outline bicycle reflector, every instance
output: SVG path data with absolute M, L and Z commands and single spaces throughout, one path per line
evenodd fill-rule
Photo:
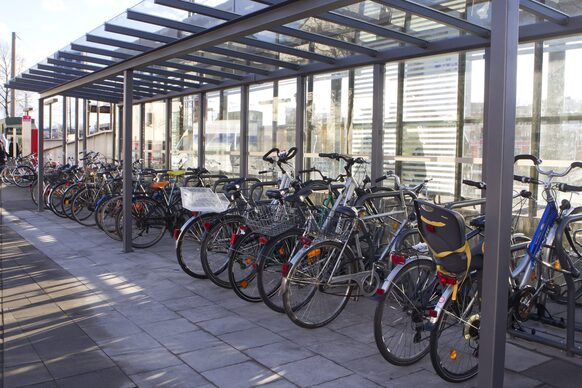
M 393 253 L 390 257 L 391 262 L 395 265 L 400 265 L 405 263 L 406 261 L 406 257 L 402 255 Z
M 377 295 L 381 296 L 385 294 L 385 290 L 382 288 L 378 288 L 376 291 L 376 295 Z
M 173 233 L 173 239 L 176 240 L 177 240 L 180 232 L 180 229 L 178 228 L 174 228 Z
M 437 318 L 438 317 L 438 313 L 435 309 L 431 309 L 427 311 L 429 317 L 433 318 Z
M 426 227 L 427 231 L 433 233 L 437 232 L 436 231 L 436 227 L 433 225 L 427 224 Z
M 438 271 L 437 275 L 441 284 L 446 285 L 453 285 L 457 284 L 457 278 L 449 276 L 446 275 L 439 272 Z
M 304 245 L 302 246 L 307 246 L 311 245 L 312 241 L 309 237 L 305 236 L 300 236 L 298 240 L 300 244 Z
M 236 232 L 233 232 L 231 235 L 230 241 L 230 245 L 233 245 L 235 243 L 236 239 Z
M 204 222 L 202 225 L 205 230 L 208 231 L 212 228 L 212 223 L 208 222 Z
M 283 263 L 281 265 L 282 276 L 284 277 L 287 277 L 288 274 L 290 269 L 290 264 L 287 262 Z
M 249 227 L 246 225 L 240 225 L 239 228 L 240 231 L 244 233 L 247 233 L 245 232 L 249 231 Z
M 268 243 L 268 239 L 264 236 L 260 236 L 258 239 L 258 244 L 261 245 L 266 245 Z
M 196 216 L 200 213 L 197 211 L 191 211 L 191 215 L 194 216 Z

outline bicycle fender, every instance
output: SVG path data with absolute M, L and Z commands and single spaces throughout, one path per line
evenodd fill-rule
M 437 304 L 434 309 L 436 313 L 435 316 L 430 318 L 430 322 L 435 325 L 443 309 L 445 304 L 451 296 L 453 292 L 454 288 L 454 286 L 449 284 L 439 299 L 438 303 Z
M 388 288 L 398 273 L 400 269 L 414 261 L 423 260 L 430 261 L 432 264 L 433 260 L 429 257 L 423 256 L 412 256 L 406 259 L 405 263 L 394 266 L 380 288 L 385 292 L 387 292 Z

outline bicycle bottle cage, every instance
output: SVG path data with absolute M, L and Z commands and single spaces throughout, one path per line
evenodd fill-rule
M 435 257 L 438 271 L 450 277 L 454 277 L 461 282 L 469 270 L 482 268 L 484 248 L 482 242 L 470 248 L 465 235 L 465 220 L 459 213 L 422 200 L 415 200 L 414 205 L 418 221 L 419 232 Z

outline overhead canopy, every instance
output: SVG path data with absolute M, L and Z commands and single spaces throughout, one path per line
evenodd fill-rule
M 489 46 L 490 30 L 490 1 L 440 0 L 292 0 L 145 0 L 63 48 L 8 83 L 9 88 L 39 92 L 43 98 L 60 95 L 120 103 L 123 95 L 123 70 L 134 69 L 133 97 L 137 101 L 146 101 L 251 83 L 449 52 L 482 48 Z M 546 5 L 533 0 L 520 0 L 520 41 L 524 42 L 582 33 L 582 3 L 577 0 L 548 1 Z

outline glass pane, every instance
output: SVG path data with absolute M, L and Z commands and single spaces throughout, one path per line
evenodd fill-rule
M 182 164 L 186 167 L 194 167 L 198 166 L 198 125 L 200 117 L 199 110 L 199 95 L 192 95 L 172 100 L 171 136 L 172 141 L 171 156 L 172 168 L 177 168 Z
M 371 119 L 373 67 L 365 67 L 348 71 L 311 76 L 307 80 L 307 113 L 304 143 L 306 168 L 313 166 L 319 168 L 327 175 L 336 176 L 343 170 L 339 162 L 319 158 L 317 153 L 326 152 L 336 152 L 353 156 L 361 156 L 369 161 L 371 157 Z M 354 175 L 366 173 L 367 164 L 364 168 L 354 169 Z
M 142 158 L 141 143 L 141 105 L 133 105 L 132 124 L 132 158 L 134 161 L 138 160 Z
M 214 92 L 206 94 L 205 131 L 205 167 L 213 173 L 222 173 L 236 176 L 240 174 L 240 102 L 241 104 L 240 88 L 229 89 L 218 92 Z
M 383 128 L 384 132 L 383 143 L 383 165 L 384 171 L 395 171 L 396 141 L 397 110 L 398 82 L 398 71 L 399 65 L 396 63 L 385 64 L 384 111 L 384 123 Z
M 268 151 L 274 147 L 285 150 L 295 146 L 295 136 L 296 82 L 295 79 L 250 86 L 249 98 L 249 175 L 264 179 L 276 179 L 280 171 L 276 170 L 271 174 L 256 175 L 259 170 L 264 170 L 273 166 L 262 161 L 262 156 Z
M 148 168 L 161 169 L 165 167 L 165 144 L 166 122 L 166 104 L 163 100 L 145 104 L 145 125 L 144 138 L 145 166 Z

